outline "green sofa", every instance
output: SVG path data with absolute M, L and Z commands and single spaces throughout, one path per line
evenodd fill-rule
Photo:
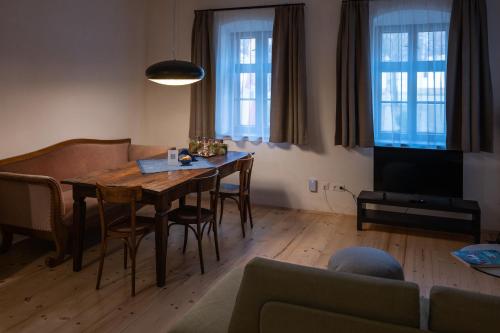
M 255 258 L 243 268 L 235 269 L 218 282 L 184 317 L 180 319 L 170 331 L 172 333 L 207 333 L 236 332 L 240 333 L 255 332 L 288 332 L 395 333 L 426 332 L 421 326 L 428 326 L 430 331 L 444 333 L 469 333 L 500 332 L 500 298 L 443 287 L 434 287 L 431 291 L 430 298 L 422 312 L 418 286 L 414 283 L 345 273 L 340 273 L 260 258 Z

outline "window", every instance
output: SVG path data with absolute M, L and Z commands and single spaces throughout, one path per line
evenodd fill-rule
M 272 50 L 272 31 L 274 15 L 274 10 L 260 10 L 233 11 L 216 13 L 216 137 L 236 140 L 269 141 L 271 88 Z
M 449 13 L 434 11 L 406 10 L 403 15 L 397 11 L 399 17 L 395 19 L 394 13 L 379 16 L 373 20 L 372 29 L 372 77 L 375 144 L 385 146 L 403 146 L 429 148 L 446 148 L 446 136 L 445 85 Z

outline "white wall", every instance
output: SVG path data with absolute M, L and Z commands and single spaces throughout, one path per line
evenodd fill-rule
M 137 137 L 140 131 L 141 113 L 144 107 L 145 21 L 145 4 L 140 0 L 43 0 L 0 0 L 0 158 L 25 153 L 70 138 L 84 137 L 95 138 L 110 138 Z
M 310 145 L 306 147 L 266 144 L 230 144 L 231 149 L 257 152 L 253 181 L 254 201 L 258 203 L 306 209 L 355 214 L 355 206 L 348 193 L 327 192 L 329 205 L 324 197 L 324 192 L 308 193 L 307 180 L 311 177 L 345 186 L 355 193 L 372 187 L 372 171 L 373 165 L 371 149 L 360 149 L 348 150 L 334 146 L 334 117 L 336 96 L 335 67 L 336 39 L 340 14 L 340 0 L 306 0 L 306 19 L 309 120 Z M 165 143 L 186 147 L 188 140 L 190 87 L 163 87 L 148 82 L 146 92 L 145 127 L 145 141 L 151 143 Z M 470 154 L 465 157 L 464 197 L 479 200 L 483 211 L 483 228 L 500 230 L 500 192 L 499 188 L 500 166 L 500 152 L 493 154 Z M 191 26 L 194 15 L 192 10 L 222 7 L 283 3 L 288 1 L 272 0 L 189 0 L 178 2 L 177 15 L 178 28 L 177 47 L 178 58 L 190 59 Z M 147 60 L 151 63 L 170 56 L 170 0 L 154 0 L 149 3 Z M 496 32 L 500 28 L 497 17 L 500 13 L 500 2 L 489 0 L 490 29 L 492 72 L 495 95 L 496 114 L 500 113 L 500 65 L 497 60 L 500 55 L 500 44 Z M 500 132 L 500 124 L 496 121 L 496 133 Z M 500 147 L 497 134 L 497 147 Z

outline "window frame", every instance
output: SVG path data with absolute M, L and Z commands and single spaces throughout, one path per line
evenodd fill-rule
M 446 86 L 446 71 L 447 55 L 445 60 L 418 61 L 418 32 L 432 32 L 445 31 L 448 39 L 449 24 L 445 23 L 435 23 L 433 24 L 416 24 L 385 26 L 380 26 L 376 27 L 376 37 L 374 55 L 375 55 L 374 64 L 375 83 L 374 88 L 374 108 L 373 112 L 374 120 L 374 130 L 378 139 L 374 144 L 378 146 L 394 146 L 393 142 L 395 138 L 399 141 L 401 147 L 420 147 L 441 149 L 446 147 L 446 117 L 445 120 L 445 128 L 444 133 L 436 133 L 428 132 L 419 134 L 417 131 L 417 110 L 418 104 L 433 105 L 442 104 L 446 111 L 446 94 L 443 101 L 422 102 L 417 100 L 417 74 L 420 72 L 444 72 L 445 88 Z M 389 132 L 385 132 L 381 130 L 382 122 L 382 103 L 399 104 L 407 104 L 408 128 L 407 133 Z M 408 58 L 406 62 L 402 61 L 390 61 L 386 62 L 382 61 L 382 37 L 384 33 L 408 33 Z M 390 73 L 407 73 L 407 92 L 408 94 L 406 102 L 402 101 L 382 101 L 382 72 Z M 432 142 L 441 143 L 445 145 L 428 145 L 428 137 L 433 137 Z

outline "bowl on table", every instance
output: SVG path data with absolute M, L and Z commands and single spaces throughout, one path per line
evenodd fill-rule
M 191 156 L 186 154 L 187 155 L 180 155 L 179 158 L 179 162 L 184 166 L 189 166 L 191 164 L 192 160 Z

